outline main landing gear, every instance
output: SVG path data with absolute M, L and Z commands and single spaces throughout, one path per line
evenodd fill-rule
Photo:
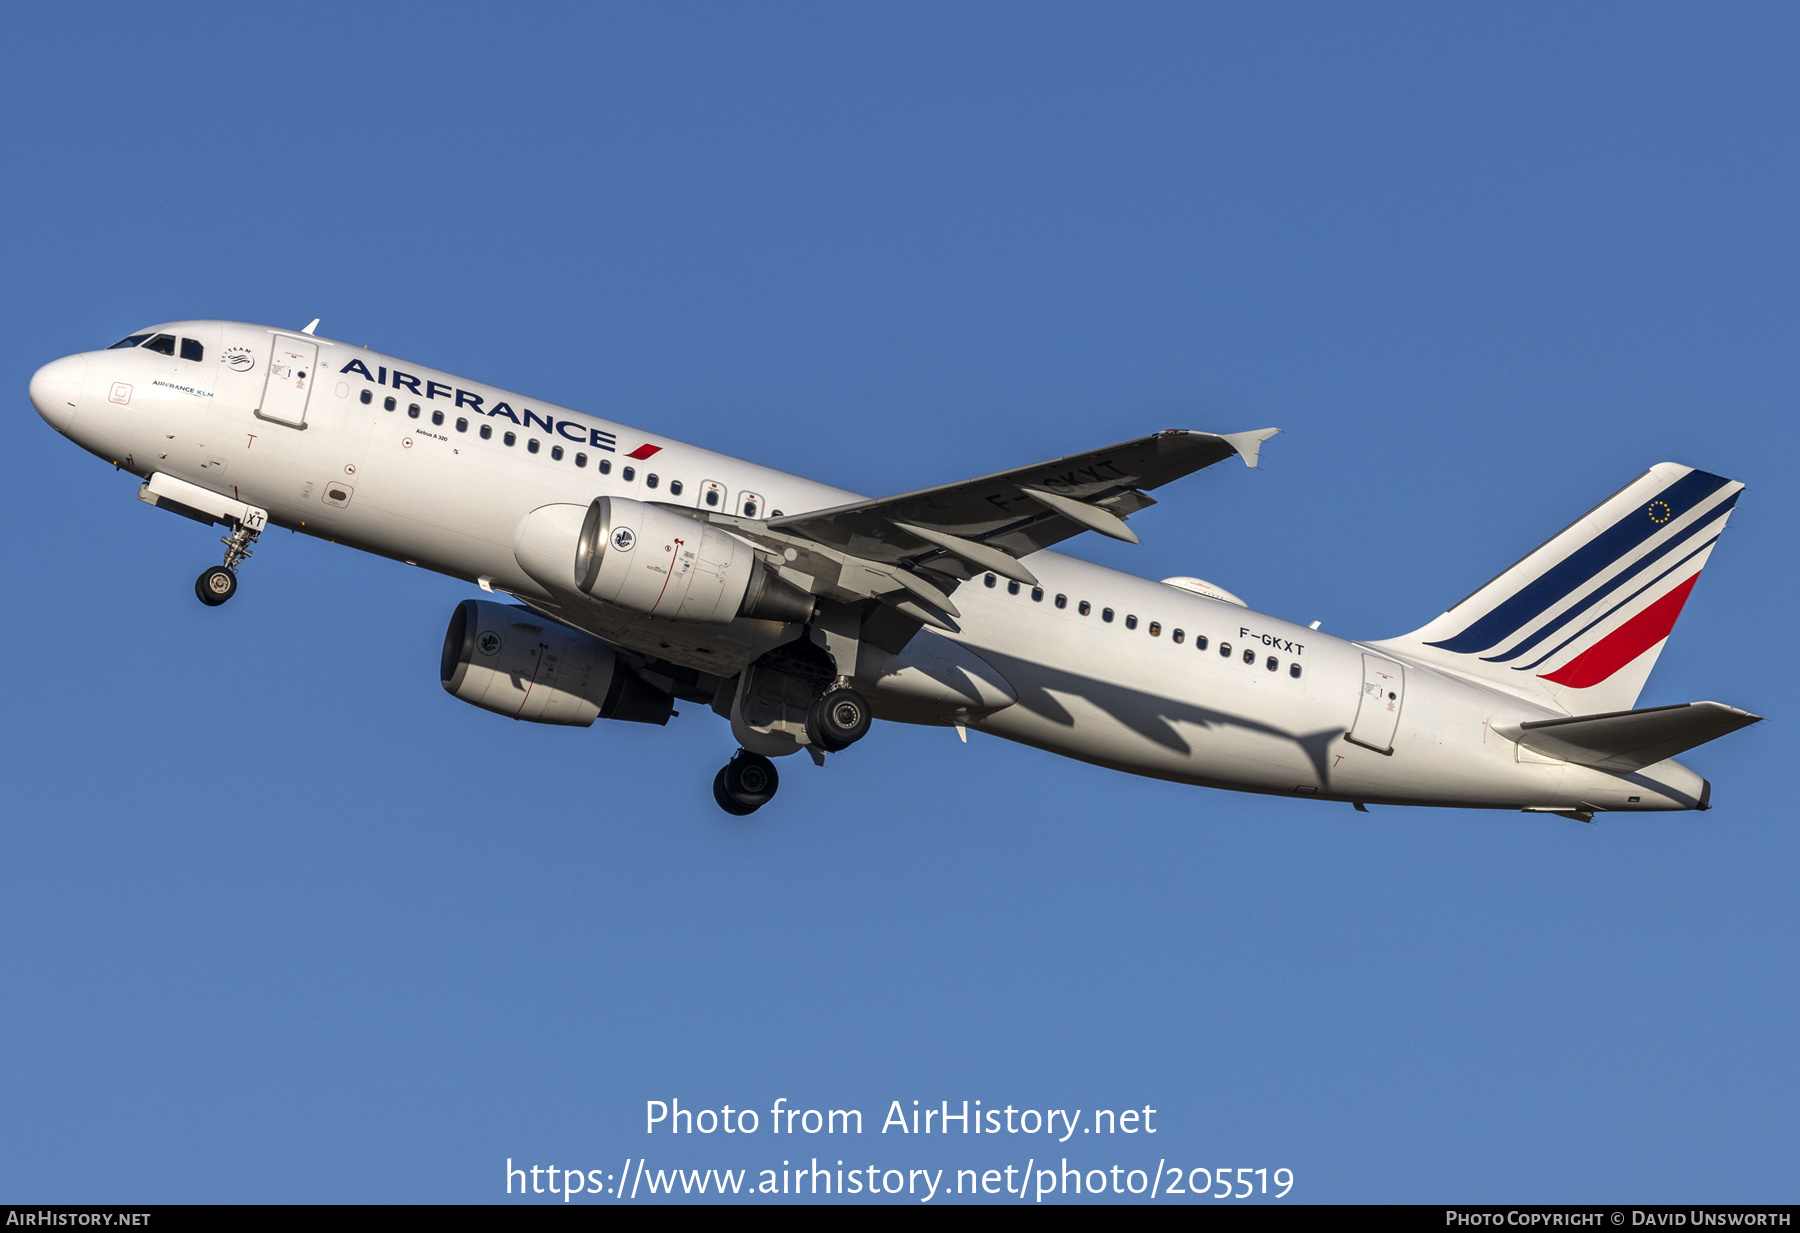
M 871 723 L 870 707 L 864 697 L 849 687 L 837 686 L 825 693 L 808 711 L 805 727 L 810 743 L 827 753 L 841 751 L 866 735 Z
M 841 751 L 863 737 L 869 730 L 872 715 L 867 700 L 840 679 L 807 710 L 805 725 L 809 751 L 818 751 L 814 758 L 822 766 L 824 753 Z M 734 816 L 748 816 L 772 799 L 780 782 L 774 763 L 767 757 L 742 749 L 716 775 L 712 789 L 717 804 Z
M 779 777 L 774 764 L 768 757 L 741 750 L 718 772 L 713 784 L 714 799 L 725 812 L 738 816 L 747 816 L 772 799 L 779 787 Z
M 249 546 L 257 540 L 259 533 L 238 522 L 229 536 L 223 537 L 220 542 L 227 546 L 223 565 L 211 567 L 203 572 L 195 582 L 196 596 L 207 606 L 221 606 L 237 592 L 236 567 L 253 554 Z

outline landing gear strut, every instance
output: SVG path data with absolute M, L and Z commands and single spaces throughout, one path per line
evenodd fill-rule
M 235 594 L 237 587 L 235 568 L 253 554 L 249 546 L 258 539 L 259 532 L 251 529 L 242 523 L 236 523 L 231 535 L 222 538 L 220 542 L 227 546 L 223 565 L 209 568 L 200 575 L 195 584 L 196 593 L 201 602 L 210 606 L 222 605 Z
M 772 799 L 778 788 L 779 778 L 773 761 L 761 755 L 741 750 L 718 772 L 713 784 L 714 799 L 725 812 L 738 816 L 747 816 Z

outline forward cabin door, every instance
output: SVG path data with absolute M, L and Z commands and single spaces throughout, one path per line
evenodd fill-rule
M 318 348 L 316 341 L 277 334 L 273 341 L 271 360 L 260 407 L 255 413 L 259 418 L 297 428 L 304 428 L 306 411 L 311 389 L 315 383 Z
M 1390 754 L 1393 749 L 1393 740 L 1404 699 L 1404 668 L 1399 664 L 1380 656 L 1364 653 L 1363 658 L 1363 680 L 1359 706 L 1352 728 L 1347 736 L 1350 741 L 1384 754 Z

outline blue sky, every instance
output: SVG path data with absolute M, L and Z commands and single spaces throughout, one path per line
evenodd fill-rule
M 1800 15 L 1774 5 L 1034 5 L 36 6 L 13 13 L 0 89 L 0 318 L 11 470 L 0 496 L 9 576 L 0 918 L 0 1190 L 3 1201 L 496 1201 L 506 1161 L 615 1171 L 619 1163 L 761 1169 L 795 1159 L 949 1169 L 1042 1163 L 1291 1167 L 1306 1201 L 1776 1201 L 1796 1196 L 1796 837 L 1783 753 L 1797 683 L 1792 649 Z M 1261 471 L 1219 467 L 1159 492 L 1136 547 L 1081 540 L 1075 552 L 1146 576 L 1207 576 L 1266 611 L 1360 638 L 1418 627 L 1656 460 L 1689 462 L 1750 485 L 1641 702 L 1719 699 L 1771 718 L 1687 759 L 1716 785 L 1711 813 L 1597 821 L 1265 800 L 1133 779 L 986 738 L 886 725 L 823 771 L 789 760 L 779 801 L 746 822 L 717 811 L 708 784 L 732 746 L 725 723 L 693 706 L 666 728 L 535 729 L 456 704 L 433 675 L 458 583 L 281 532 L 265 537 L 230 606 L 201 608 L 191 580 L 219 555 L 214 534 L 134 501 L 134 484 L 52 433 L 24 397 L 35 367 L 157 320 L 217 316 L 294 327 L 320 316 L 324 333 L 872 494 L 942 483 L 1175 425 L 1227 432 L 1278 424 Z M 874 1130 L 893 1100 L 1160 1110 L 1154 1140 L 906 1139 Z M 645 1137 L 646 1100 L 768 1109 L 777 1098 L 871 1118 L 860 1138 Z

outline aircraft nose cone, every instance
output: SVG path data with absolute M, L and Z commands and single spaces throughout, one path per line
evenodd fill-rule
M 53 361 L 37 370 L 30 381 L 29 394 L 32 403 L 42 417 L 59 432 L 65 432 L 71 423 L 80 400 L 87 375 L 88 362 L 83 356 L 75 355 Z

